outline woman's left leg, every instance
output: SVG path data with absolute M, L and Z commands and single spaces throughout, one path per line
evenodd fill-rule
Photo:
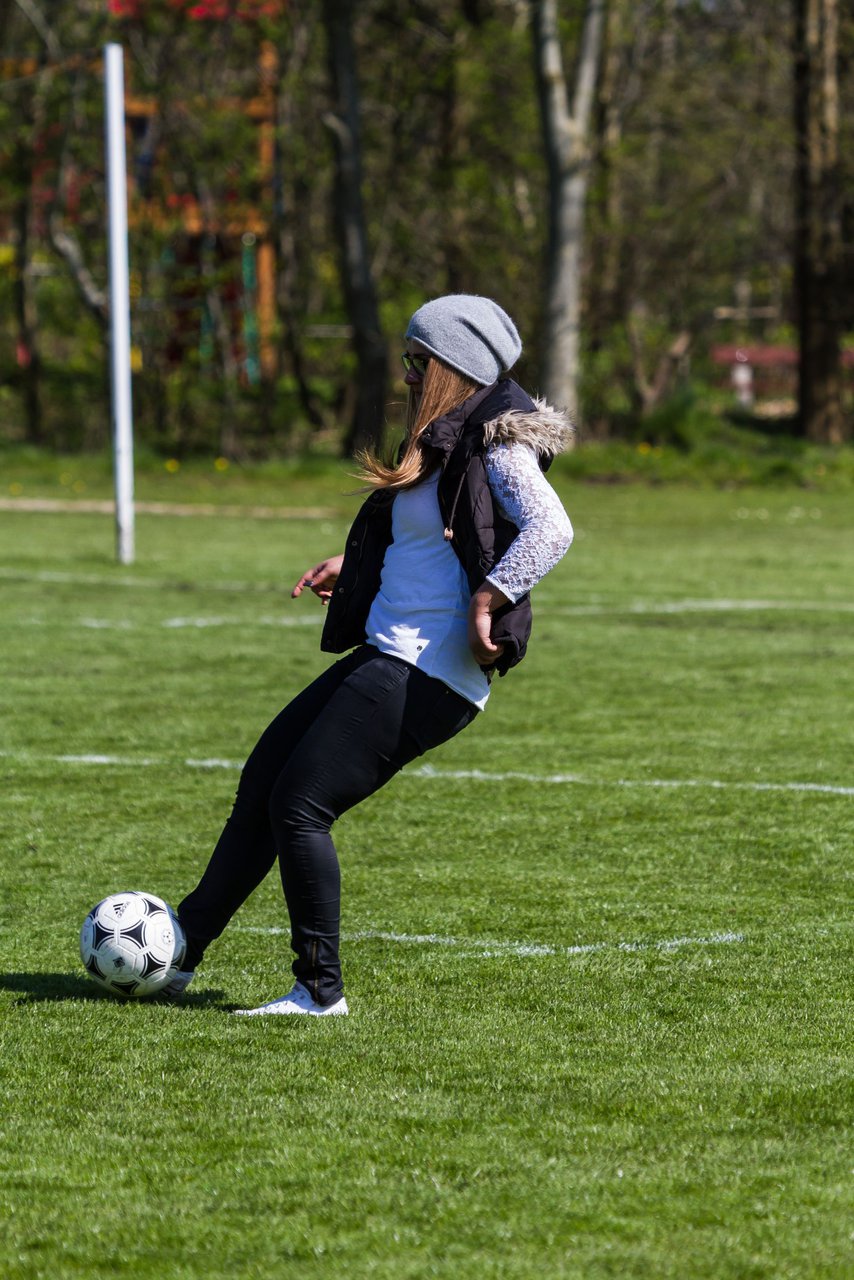
M 277 778 L 339 684 L 345 679 L 359 656 L 353 652 L 332 665 L 292 700 L 269 725 L 250 754 L 242 771 L 233 807 L 200 881 L 178 906 L 178 914 L 188 939 L 185 968 L 192 971 L 199 964 L 208 945 L 221 934 L 234 914 L 270 871 L 276 860 L 277 852 L 270 824 L 269 806 L 271 793 Z

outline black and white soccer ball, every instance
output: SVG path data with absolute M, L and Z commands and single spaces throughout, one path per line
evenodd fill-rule
M 153 996 L 170 982 L 182 965 L 186 949 L 186 939 L 176 914 L 166 902 L 151 893 L 131 891 L 111 895 L 92 908 L 81 927 L 80 951 L 83 964 L 94 980 L 114 994 L 135 998 Z

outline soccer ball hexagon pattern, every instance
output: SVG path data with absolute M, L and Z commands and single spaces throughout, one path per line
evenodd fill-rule
M 80 937 L 81 959 L 90 976 L 100 985 L 117 996 L 138 998 L 155 995 L 169 983 L 181 966 L 186 948 L 185 936 L 174 910 L 162 899 L 150 893 L 130 891 L 111 895 L 92 908 L 82 926 Z

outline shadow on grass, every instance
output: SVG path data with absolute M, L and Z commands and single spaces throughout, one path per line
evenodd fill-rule
M 178 1001 L 154 998 L 142 1000 L 124 999 L 99 988 L 92 981 L 80 976 L 66 973 L 1 973 L 0 978 L 0 988 L 17 993 L 20 997 L 15 1003 L 53 1002 L 70 1000 L 101 1001 L 125 1005 L 174 1005 L 181 1008 L 208 1007 L 212 1006 L 227 1010 L 236 1007 L 232 1002 L 224 1003 L 222 990 L 207 990 L 184 993 Z

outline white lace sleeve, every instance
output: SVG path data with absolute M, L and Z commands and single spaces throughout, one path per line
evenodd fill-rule
M 535 451 L 527 443 L 497 444 L 487 450 L 485 461 L 490 489 L 500 514 L 517 526 L 519 534 L 486 579 L 515 602 L 531 589 L 561 558 L 569 548 L 573 537 L 572 525 L 558 497 L 540 469 Z

